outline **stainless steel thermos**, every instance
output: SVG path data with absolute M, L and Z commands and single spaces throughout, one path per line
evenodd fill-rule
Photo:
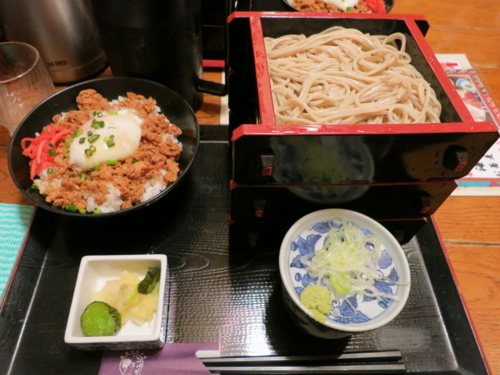
M 202 105 L 202 92 L 218 95 L 225 95 L 225 86 L 202 80 L 202 33 L 201 0 L 91 0 L 94 14 L 104 48 L 109 59 L 109 63 L 114 76 L 125 76 L 149 79 L 165 85 L 182 96 L 195 111 Z
M 65 83 L 80 80 L 97 72 L 105 66 L 107 61 L 105 53 L 102 47 L 98 31 L 90 5 L 89 0 L 0 0 L 0 25 L 7 41 L 18 41 L 30 44 L 38 50 L 54 83 Z

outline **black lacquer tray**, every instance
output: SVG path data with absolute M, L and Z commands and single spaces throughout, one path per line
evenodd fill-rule
M 432 222 L 428 221 L 413 239 L 404 246 L 412 271 L 412 288 L 408 304 L 397 319 L 387 326 L 374 331 L 339 340 L 316 339 L 297 330 L 287 316 L 282 302 L 278 265 L 278 247 L 263 245 L 257 248 L 230 246 L 229 230 L 228 217 L 230 211 L 229 196 L 230 162 L 227 140 L 227 126 L 202 126 L 202 141 L 197 158 L 185 179 L 173 192 L 152 206 L 138 212 L 109 220 L 89 220 L 59 216 L 41 209 L 37 210 L 15 274 L 0 316 L 0 374 L 73 374 L 98 375 L 102 353 L 77 351 L 64 343 L 64 333 L 81 257 L 85 255 L 146 253 L 151 252 L 168 254 L 171 289 L 167 342 L 219 342 L 222 355 L 319 354 L 351 350 L 400 349 L 408 372 L 416 374 L 488 374 L 487 369 Z

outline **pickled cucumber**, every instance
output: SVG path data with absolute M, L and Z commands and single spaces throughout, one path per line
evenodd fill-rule
M 121 315 L 115 308 L 104 302 L 100 301 L 94 301 L 87 306 L 81 316 L 80 322 L 82 330 L 85 336 L 111 336 L 120 330 L 121 326 Z

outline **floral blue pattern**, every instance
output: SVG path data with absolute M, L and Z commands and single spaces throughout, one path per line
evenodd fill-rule
M 303 268 L 307 266 L 301 262 L 301 258 L 306 255 L 312 255 L 314 252 L 315 246 L 321 235 L 317 234 L 310 234 L 306 240 L 299 236 L 297 242 L 291 242 L 291 250 L 294 251 L 299 250 L 299 254 L 293 260 L 290 266 L 298 268 Z
M 393 262 L 392 258 L 386 249 L 381 252 L 378 264 L 380 268 L 385 269 L 390 266 Z
M 304 261 L 313 256 L 317 243 L 324 243 L 331 229 L 339 227 L 339 222 L 334 220 L 323 220 L 302 231 L 290 245 L 289 264 L 290 274 L 295 292 L 299 297 L 306 287 L 317 283 L 317 278 L 311 276 Z M 344 300 L 334 301 L 332 305 L 333 309 L 327 318 L 333 322 L 347 325 L 368 322 L 381 314 L 392 304 L 393 300 L 382 296 L 378 298 L 354 295 Z M 398 288 L 396 284 L 399 278 L 393 258 L 383 244 L 378 264 L 378 273 L 385 278 L 375 282 L 374 287 L 379 291 L 387 295 L 394 295 Z M 370 230 L 360 227 L 355 223 L 351 223 L 358 226 L 363 235 L 373 234 Z
M 340 316 L 333 316 L 332 320 L 342 324 L 361 323 L 369 321 L 370 319 L 358 309 L 358 304 L 356 296 L 352 296 L 341 302 L 334 302 L 333 308 L 337 310 Z

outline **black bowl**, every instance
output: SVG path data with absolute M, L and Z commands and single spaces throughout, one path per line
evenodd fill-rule
M 55 213 L 73 216 L 86 217 L 108 217 L 112 215 L 119 215 L 140 209 L 148 206 L 162 198 L 178 185 L 191 166 L 196 155 L 199 143 L 199 124 L 193 111 L 186 101 L 175 92 L 168 88 L 155 82 L 138 78 L 120 77 L 97 79 L 79 83 L 58 92 L 41 103 L 30 112 L 19 125 L 12 137 L 9 148 L 8 158 L 9 170 L 14 183 L 27 198 L 38 206 Z M 74 213 L 46 202 L 44 197 L 36 189 L 32 189 L 33 182 L 30 178 L 29 158 L 22 155 L 21 140 L 26 137 L 32 137 L 44 127 L 50 123 L 53 116 L 60 113 L 78 109 L 75 100 L 80 91 L 85 89 L 93 89 L 109 100 L 116 99 L 120 96 L 126 96 L 126 92 L 131 92 L 155 99 L 163 114 L 165 114 L 169 121 L 177 126 L 182 130 L 182 134 L 178 138 L 183 145 L 183 150 L 178 161 L 180 170 L 178 179 L 158 195 L 144 202 L 126 209 L 97 215 Z
M 394 6 L 395 0 L 384 0 L 384 4 L 386 9 L 386 13 L 389 13 L 392 9 Z M 299 10 L 295 8 L 289 3 L 292 2 L 293 2 L 293 0 L 283 0 L 283 1 L 289 8 L 293 10 L 297 11 Z

